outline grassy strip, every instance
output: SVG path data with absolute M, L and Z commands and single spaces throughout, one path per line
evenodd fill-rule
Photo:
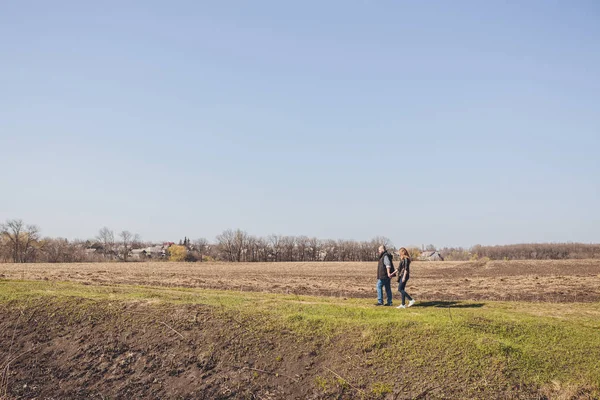
M 138 301 L 174 304 L 197 304 L 213 306 L 216 312 L 234 316 L 252 331 L 272 334 L 284 330 L 294 332 L 300 339 L 317 341 L 325 346 L 335 346 L 339 343 L 361 350 L 368 369 L 371 363 L 386 376 L 371 387 L 375 394 L 389 393 L 395 381 L 409 374 L 419 373 L 432 382 L 454 382 L 468 386 L 474 395 L 490 386 L 501 388 L 525 386 L 586 388 L 587 394 L 600 397 L 600 303 L 566 304 L 495 302 L 426 303 L 404 310 L 386 307 L 373 307 L 373 300 L 279 295 L 261 293 L 133 286 L 89 286 L 73 283 L 0 280 L 0 303 L 15 302 L 25 305 L 47 297 L 55 299 L 84 299 L 100 301 Z

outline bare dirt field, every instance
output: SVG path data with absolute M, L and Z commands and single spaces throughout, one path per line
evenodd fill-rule
M 293 294 L 344 297 L 375 297 L 376 264 L 371 262 L 257 263 L 145 263 L 128 263 L 40 264 L 0 264 L 0 278 L 9 279 L 68 281 L 95 285 L 128 284 L 175 287 L 190 287 Z M 411 266 L 411 277 L 406 290 L 418 300 L 503 300 L 569 302 L 589 302 L 600 301 L 600 260 L 562 260 L 558 261 L 500 261 L 478 262 L 413 262 Z

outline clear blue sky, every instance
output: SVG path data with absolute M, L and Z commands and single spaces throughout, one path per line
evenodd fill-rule
M 16 217 L 41 226 L 43 235 L 91 239 L 102 226 L 139 233 L 146 240 L 178 240 L 184 236 L 211 239 L 226 228 L 240 228 L 256 235 L 281 234 L 367 240 L 377 235 L 389 236 L 396 245 L 461 245 L 567 241 L 600 242 L 600 4 L 596 1 L 550 2 L 433 1 L 421 2 L 375 1 L 236 1 L 226 2 L 174 1 L 20 1 L 0 2 L 0 221 Z

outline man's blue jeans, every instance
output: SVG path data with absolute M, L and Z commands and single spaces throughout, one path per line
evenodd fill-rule
M 387 298 L 387 303 L 388 305 L 392 305 L 392 298 L 391 281 L 388 277 L 384 279 L 378 279 L 377 284 L 377 300 L 379 304 L 383 304 L 383 292 L 382 288 L 385 287 L 386 294 Z

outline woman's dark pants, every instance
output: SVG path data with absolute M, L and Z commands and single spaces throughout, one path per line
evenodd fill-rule
M 406 297 L 410 302 L 412 299 L 412 297 L 405 291 L 405 287 L 408 280 L 407 278 L 407 280 L 403 282 L 401 281 L 399 282 L 398 291 L 401 293 L 402 297 L 402 305 L 405 305 L 405 301 Z

